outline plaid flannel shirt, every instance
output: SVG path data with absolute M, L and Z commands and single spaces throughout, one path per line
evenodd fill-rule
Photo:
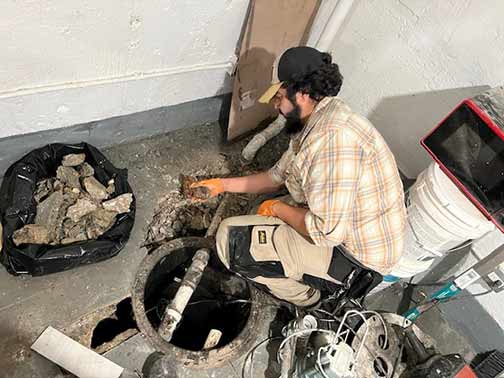
M 334 246 L 343 244 L 355 258 L 366 266 L 383 274 L 387 274 L 398 260 L 403 250 L 406 216 L 403 187 L 393 155 L 383 138 L 368 120 L 354 113 L 341 99 L 334 97 L 326 97 L 318 104 L 302 131 L 291 140 L 289 147 L 280 160 L 268 172 L 275 183 L 284 183 L 295 201 L 300 204 L 305 204 L 309 209 L 305 217 L 305 223 L 310 236 L 314 243 L 321 246 Z

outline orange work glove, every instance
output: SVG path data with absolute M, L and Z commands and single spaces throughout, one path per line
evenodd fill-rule
M 196 182 L 192 183 L 189 188 L 203 187 L 207 188 L 209 192 L 211 197 L 215 197 L 219 194 L 224 192 L 223 181 L 219 178 L 215 178 L 213 179 L 209 179 Z
M 276 216 L 276 214 L 273 209 L 275 205 L 282 201 L 273 199 L 274 200 L 267 200 L 262 203 L 261 204 L 258 209 L 257 214 L 257 215 L 268 216 Z

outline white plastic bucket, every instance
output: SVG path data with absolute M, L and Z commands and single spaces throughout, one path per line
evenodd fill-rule
M 410 191 L 410 203 L 408 207 L 408 217 L 418 244 L 426 249 L 442 254 L 467 240 L 477 239 L 496 228 L 457 187 L 442 171 L 436 163 L 432 163 L 425 171 L 421 173 Z
M 408 223 L 406 229 L 404 253 L 392 271 L 391 276 L 402 278 L 407 278 L 428 270 L 432 266 L 435 257 L 442 256 L 454 248 L 469 240 L 477 239 L 495 229 L 494 224 L 487 219 L 444 173 L 434 161 L 429 167 L 420 174 L 409 192 L 408 217 Z

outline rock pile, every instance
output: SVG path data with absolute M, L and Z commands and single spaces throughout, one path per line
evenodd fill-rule
M 28 224 L 13 233 L 13 242 L 18 246 L 22 244 L 37 244 L 64 245 L 76 242 L 96 239 L 107 231 L 114 225 L 117 215 L 129 212 L 133 197 L 131 192 L 109 199 L 115 192 L 114 179 L 110 180 L 106 187 L 94 177 L 94 168 L 86 162 L 86 154 L 71 154 L 63 157 L 62 165 L 57 168 L 56 177 L 47 178 L 38 182 L 34 196 L 37 206 L 37 212 L 34 224 Z
M 204 171 L 197 171 L 194 176 L 190 176 L 180 175 L 179 179 L 180 189 L 171 192 L 164 196 L 159 202 L 147 231 L 146 239 L 143 245 L 153 249 L 160 244 L 179 237 L 188 236 L 203 236 L 210 225 L 221 199 L 220 197 L 210 198 L 203 188 L 190 188 L 191 183 L 203 179 L 208 178 L 208 172 Z M 227 208 L 225 217 L 245 214 L 250 200 L 249 195 L 235 195 L 230 200 Z
M 176 190 L 169 193 L 161 199 L 154 213 L 153 219 L 148 229 L 146 240 L 144 245 L 155 245 L 161 242 L 168 241 L 178 237 L 190 235 L 203 235 L 205 230 L 208 228 L 214 215 L 219 203 L 217 199 L 213 199 L 205 202 L 195 202 L 183 196 L 180 191 Z

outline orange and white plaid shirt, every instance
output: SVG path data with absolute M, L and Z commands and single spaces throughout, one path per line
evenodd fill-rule
M 367 119 L 356 114 L 338 97 L 328 97 L 320 101 L 302 131 L 292 139 L 288 149 L 277 163 L 270 169 L 269 174 L 275 183 L 284 183 L 295 201 L 300 204 L 306 204 L 309 209 L 305 217 L 305 223 L 310 236 L 315 244 L 321 246 L 334 246 L 343 244 L 356 259 L 366 266 L 383 274 L 388 274 L 403 252 L 406 217 L 403 188 L 394 157 L 382 136 Z

